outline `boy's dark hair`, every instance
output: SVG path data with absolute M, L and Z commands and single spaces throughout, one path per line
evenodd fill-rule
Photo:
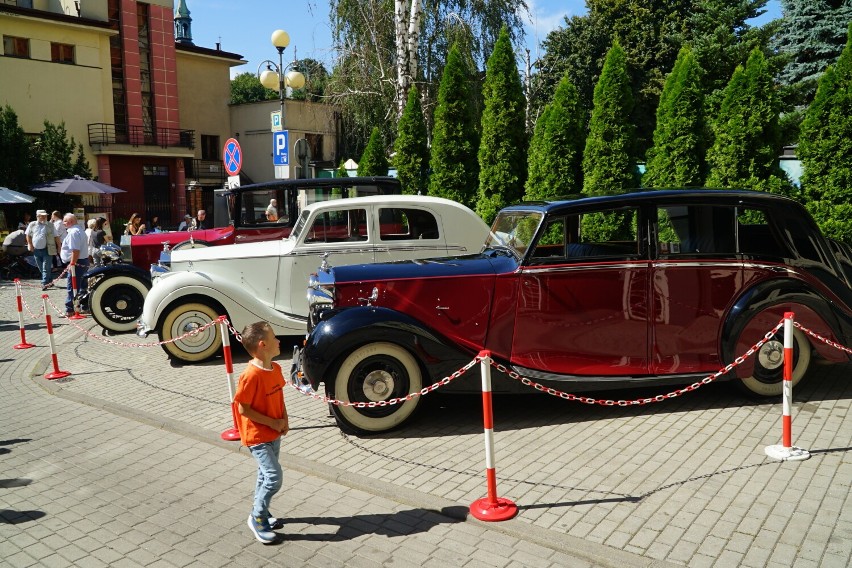
M 259 321 L 246 326 L 241 333 L 243 346 L 250 355 L 254 356 L 258 346 L 259 342 L 263 339 L 267 329 L 271 330 L 271 326 L 266 321 Z

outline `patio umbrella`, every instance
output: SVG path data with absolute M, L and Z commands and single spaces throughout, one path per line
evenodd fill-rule
M 106 194 L 121 193 L 125 191 L 96 181 L 86 179 L 75 175 L 74 177 L 65 179 L 42 183 L 32 187 L 30 191 L 40 191 L 67 194 Z
M 0 187 L 0 204 L 6 205 L 7 204 L 17 204 L 32 203 L 35 199 L 32 197 L 4 187 Z

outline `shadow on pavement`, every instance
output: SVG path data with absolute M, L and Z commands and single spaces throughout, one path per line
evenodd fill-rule
M 2 509 L 0 512 L 0 524 L 7 524 L 16 525 L 36 521 L 46 516 L 46 514 L 42 511 L 18 511 Z
M 353 539 L 372 534 L 390 537 L 405 536 L 428 531 L 437 525 L 462 523 L 468 508 L 457 506 L 442 509 L 440 513 L 423 509 L 413 509 L 384 514 L 365 514 L 340 517 L 315 517 L 285 518 L 284 522 L 288 529 L 283 541 L 311 541 L 338 542 Z M 322 532 L 326 526 L 333 527 L 330 531 Z M 299 528 L 292 525 L 304 525 Z

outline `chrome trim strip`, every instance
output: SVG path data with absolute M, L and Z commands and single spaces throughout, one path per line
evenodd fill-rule
M 606 383 L 646 383 L 649 381 L 696 381 L 706 377 L 709 373 L 695 373 L 668 375 L 629 376 L 625 375 L 617 376 L 588 376 L 566 375 L 545 372 L 527 368 L 517 365 L 511 365 L 512 369 L 519 374 L 523 376 L 531 379 L 573 384 L 587 384 L 591 382 Z
M 524 274 L 532 274 L 556 272 L 588 271 L 593 270 L 633 269 L 648 267 L 648 261 L 638 263 L 618 263 L 595 265 L 590 265 L 590 263 L 584 263 L 580 265 L 564 266 L 553 266 L 532 268 L 526 267 L 521 267 L 520 272 Z

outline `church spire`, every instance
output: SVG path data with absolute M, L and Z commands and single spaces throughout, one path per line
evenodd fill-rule
M 174 22 L 175 30 L 175 43 L 194 45 L 192 40 L 191 25 L 192 19 L 190 16 L 190 12 L 187 7 L 185 0 L 180 0 L 178 7 L 175 12 Z

